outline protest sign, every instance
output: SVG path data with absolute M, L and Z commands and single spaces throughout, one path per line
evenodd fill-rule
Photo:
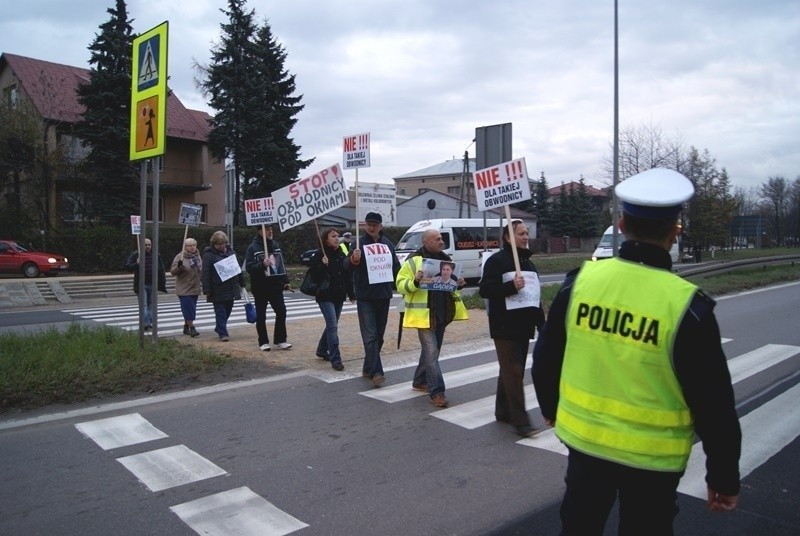
M 507 310 L 517 309 L 531 307 L 540 307 L 541 292 L 540 281 L 536 272 L 526 271 L 522 271 L 521 274 L 525 280 L 525 286 L 518 290 L 516 294 L 506 297 L 505 301 Z M 516 274 L 515 272 L 508 272 L 503 274 L 502 278 L 504 283 L 513 280 Z
M 356 169 L 362 167 L 370 167 L 370 133 L 363 133 L 363 134 L 348 136 L 343 138 L 343 165 L 344 169 Z
M 233 254 L 217 262 L 213 265 L 220 278 L 223 282 L 241 273 L 241 268 L 237 261 L 237 257 Z
M 246 225 L 250 226 L 262 224 L 268 225 L 277 222 L 274 209 L 274 201 L 272 197 L 266 197 L 247 200 L 244 201 L 244 205 L 246 217 Z
M 476 202 L 479 210 L 483 211 L 520 202 L 531 198 L 530 187 L 524 157 L 483 169 L 475 172 L 473 176 L 476 195 Z
M 364 244 L 362 252 L 366 263 L 369 284 L 373 284 L 394 281 L 393 264 L 391 251 L 387 245 L 380 243 L 374 243 L 372 244 Z
M 364 183 L 360 183 L 357 191 L 358 201 L 358 220 L 363 222 L 367 213 L 372 212 L 381 214 L 384 226 L 396 226 L 396 188 L 393 184 L 379 183 Z
M 331 166 L 272 193 L 278 223 L 283 231 L 312 220 L 348 203 L 348 195 L 341 170 L 338 164 Z
M 131 226 L 131 230 L 133 235 L 137 235 L 141 234 L 141 217 L 137 215 L 131 215 L 130 218 Z
M 458 281 L 463 267 L 458 263 L 444 260 L 423 258 L 421 268 L 423 275 L 419 283 L 419 288 L 427 290 L 452 292 L 456 290 L 458 285 Z
M 202 206 L 186 203 L 182 203 L 181 206 L 178 223 L 182 225 L 194 226 L 198 226 L 200 225 L 202 210 Z

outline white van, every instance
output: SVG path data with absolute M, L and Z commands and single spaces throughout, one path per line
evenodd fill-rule
M 500 227 L 506 220 L 492 219 L 486 219 L 486 240 L 484 244 L 484 219 L 465 219 L 434 219 L 417 222 L 405 233 L 396 246 L 397 257 L 402 264 L 408 255 L 418 250 L 422 245 L 422 236 L 425 230 L 436 229 L 441 233 L 444 243 L 444 251 L 456 262 L 462 267 L 461 277 L 469 281 L 478 280 L 481 276 L 481 259 L 486 248 L 487 255 L 499 250 L 500 246 L 499 237 L 502 231 Z
M 592 256 L 593 261 L 613 257 L 613 226 L 609 226 L 605 231 Z M 679 243 L 676 239 L 673 243 L 669 252 L 673 263 L 677 263 L 680 257 L 679 248 Z M 617 239 L 618 247 L 625 239 L 624 235 L 619 230 Z

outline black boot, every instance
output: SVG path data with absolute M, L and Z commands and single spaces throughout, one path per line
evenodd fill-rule
M 190 329 L 187 323 L 185 323 L 183 329 L 183 334 L 187 335 L 191 335 Z
M 199 336 L 199 334 L 193 325 L 192 327 L 189 327 L 189 334 L 191 337 L 195 337 Z

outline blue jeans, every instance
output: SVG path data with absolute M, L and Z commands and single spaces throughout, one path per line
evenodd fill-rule
M 443 394 L 445 390 L 445 386 L 443 377 L 439 363 L 439 357 L 444 335 L 445 326 L 434 329 L 417 329 L 421 347 L 419 363 L 414 373 L 412 385 L 428 384 L 429 396 L 432 398 L 436 395 Z
M 218 302 L 213 302 L 213 306 L 215 315 L 215 326 L 214 330 L 219 336 L 221 338 L 229 335 L 227 328 L 227 321 L 232 311 L 234 302 L 232 299 L 228 301 Z
M 198 296 L 196 295 L 185 295 L 183 296 L 179 296 L 179 299 L 182 315 L 185 321 L 191 321 L 193 322 L 196 318 L 196 307 Z
M 384 375 L 380 353 L 384 342 L 384 335 L 388 319 L 390 304 L 389 298 L 379 300 L 357 300 L 357 311 L 361 336 L 365 354 L 362 372 L 372 376 L 376 374 Z
M 326 326 L 318 343 L 316 355 L 327 355 L 328 359 L 332 364 L 342 362 L 339 346 L 338 323 L 343 306 L 343 302 L 322 301 L 317 303 L 325 320 Z
M 153 288 L 152 284 L 145 284 L 144 287 L 145 297 L 144 320 L 144 326 L 152 326 L 152 315 L 151 311 L 152 299 L 152 292 Z

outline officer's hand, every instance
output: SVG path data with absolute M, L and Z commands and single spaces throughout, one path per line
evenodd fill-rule
M 738 503 L 738 495 L 731 496 L 727 495 L 723 495 L 718 493 L 710 487 L 707 488 L 708 493 L 707 508 L 712 511 L 722 512 L 731 511 L 735 509 Z
M 362 254 L 360 249 L 354 249 L 352 253 L 352 259 L 355 264 L 357 264 L 360 262 Z

